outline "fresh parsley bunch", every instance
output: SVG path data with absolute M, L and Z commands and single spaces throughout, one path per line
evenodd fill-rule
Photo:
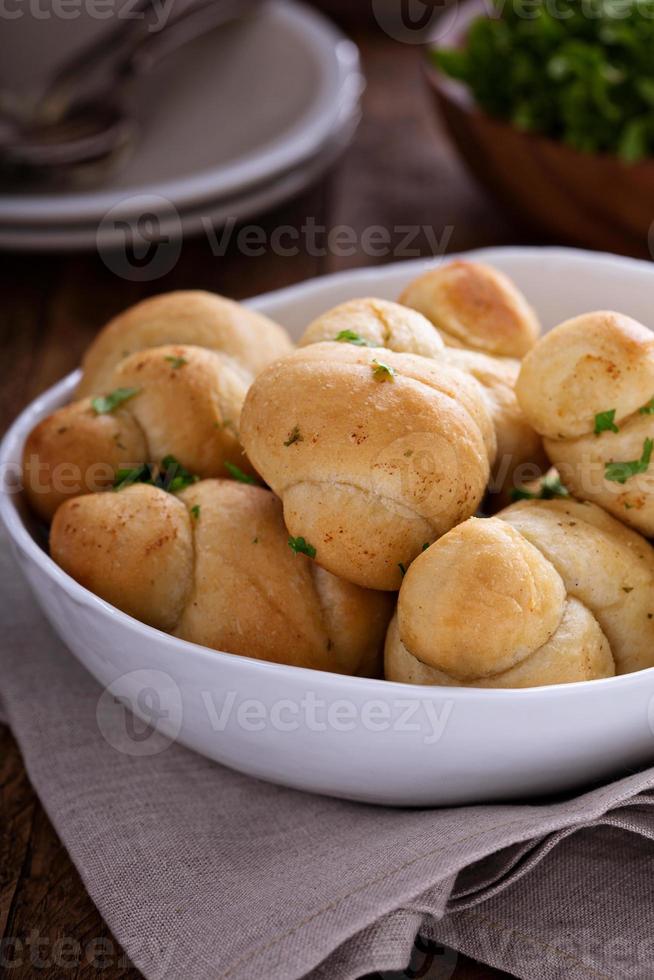
M 654 0 L 535 0 L 493 0 L 497 11 L 494 17 L 481 17 L 472 23 L 464 49 L 433 51 L 433 57 L 440 70 L 468 85 L 480 108 L 490 115 L 510 121 L 517 128 L 550 136 L 584 152 L 613 152 L 629 163 L 654 155 Z

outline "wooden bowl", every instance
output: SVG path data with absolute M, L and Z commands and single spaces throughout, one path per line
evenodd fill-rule
M 581 153 L 555 140 L 520 131 L 508 123 L 488 116 L 477 107 L 471 94 L 463 84 L 449 78 L 428 62 L 425 72 L 430 89 L 451 137 L 473 175 L 513 213 L 550 237 L 577 245 L 649 258 L 654 255 L 654 159 L 627 165 L 614 155 Z M 456 29 L 434 47 L 451 47 L 463 43 L 469 21 L 479 13 L 479 4 L 473 1 L 464 4 L 457 21 Z

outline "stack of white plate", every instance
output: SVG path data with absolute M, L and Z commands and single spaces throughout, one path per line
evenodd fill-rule
M 0 248 L 26 250 L 65 250 L 122 247 L 142 224 L 155 221 L 158 234 L 175 238 L 252 217 L 289 198 L 317 179 L 335 160 L 353 136 L 360 115 L 359 102 L 363 86 L 357 47 L 320 14 L 292 0 L 267 3 L 254 15 L 203 36 L 169 57 L 139 84 L 137 112 L 141 135 L 130 157 L 98 186 L 88 188 L 7 190 L 0 185 Z

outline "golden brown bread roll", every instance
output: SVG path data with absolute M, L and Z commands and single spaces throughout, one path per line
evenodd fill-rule
M 473 376 L 483 387 L 488 410 L 493 420 L 497 441 L 497 454 L 489 488 L 495 496 L 495 507 L 509 503 L 511 489 L 535 477 L 548 468 L 540 437 L 527 422 L 518 404 L 514 389 L 520 366 L 518 360 L 495 357 L 475 351 L 445 347 L 439 333 L 425 317 L 406 306 L 374 298 L 365 298 L 347 301 L 321 315 L 309 325 L 299 343 L 300 347 L 319 342 L 340 340 L 362 346 L 383 347 L 402 353 L 412 353 L 443 360 Z
M 241 418 L 241 437 L 250 461 L 282 500 L 286 523 L 291 535 L 302 536 L 316 551 L 316 561 L 340 577 L 369 588 L 398 589 L 403 571 L 424 546 L 475 511 L 483 495 L 495 449 L 495 433 L 479 385 L 465 373 L 438 361 L 378 348 L 364 348 L 342 343 L 319 343 L 302 349 L 262 371 L 249 390 Z
M 228 652 L 264 660 L 352 674 L 373 675 L 379 672 L 383 638 L 391 611 L 390 597 L 340 580 L 290 548 L 279 502 L 270 491 L 229 481 L 204 480 L 175 495 L 141 483 L 118 492 L 89 495 L 65 502 L 58 510 L 51 528 L 50 546 L 53 559 L 78 582 L 128 614 L 186 640 Z
M 474 377 L 481 385 L 485 393 L 487 407 L 494 424 L 497 442 L 497 452 L 489 486 L 495 507 L 509 503 L 512 490 L 535 478 L 547 470 L 548 465 L 541 438 L 528 422 L 518 402 L 515 392 L 515 385 L 520 369 L 520 362 L 514 359 L 495 357 L 471 350 L 447 348 L 440 356 L 450 364 Z
M 386 677 L 410 682 L 494 687 L 527 686 L 583 680 L 643 669 L 654 665 L 654 548 L 643 538 L 592 504 L 559 499 L 521 501 L 491 519 L 470 519 L 449 532 L 416 559 L 404 579 L 398 600 L 398 622 L 389 632 L 386 648 Z
M 149 298 L 131 307 L 110 321 L 98 335 L 87 351 L 83 360 L 83 375 L 78 388 L 77 397 L 96 394 L 109 390 L 114 369 L 125 356 L 145 349 L 173 344 L 191 345 L 221 352 L 234 362 L 234 367 L 249 379 L 274 360 L 287 354 L 294 348 L 286 332 L 270 319 L 222 296 L 202 291 L 176 291 Z
M 231 463 L 248 473 L 253 472 L 242 451 L 238 435 L 241 409 L 248 385 L 223 355 L 197 347 L 168 346 L 152 348 L 127 357 L 115 367 L 107 393 L 109 396 L 109 406 L 88 397 L 64 406 L 45 419 L 28 435 L 23 452 L 24 487 L 31 506 L 40 517 L 49 521 L 64 499 L 111 487 L 119 470 L 159 463 L 168 455 L 198 477 L 226 476 L 225 463 Z M 98 412 L 97 408 L 109 407 L 117 391 L 127 395 L 114 409 Z
M 540 325 L 534 312 L 524 297 L 506 275 L 482 263 L 463 260 L 455 260 L 428 270 L 410 283 L 399 297 L 399 302 L 422 313 L 437 327 L 447 345 L 472 349 L 495 355 L 522 358 L 535 343 L 540 332 Z
M 564 483 L 576 497 L 596 502 L 626 523 L 648 535 L 654 535 L 654 460 L 650 466 L 654 435 L 654 334 L 636 321 L 617 313 L 602 311 L 579 316 L 560 325 L 543 337 L 523 362 L 516 387 L 519 402 L 528 420 L 543 436 L 547 454 L 559 472 Z
M 419 313 L 397 303 L 369 297 L 346 301 L 322 314 L 307 327 L 299 343 L 300 347 L 327 341 L 349 342 L 363 346 L 382 347 L 401 353 L 410 353 L 428 357 L 435 357 L 444 350 L 444 343 L 439 333 L 429 321 Z

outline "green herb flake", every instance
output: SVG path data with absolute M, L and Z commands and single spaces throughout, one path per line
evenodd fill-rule
M 407 569 L 404 563 L 401 562 L 397 564 L 401 574 L 402 579 L 403 578 L 405 577 Z
M 122 404 L 136 395 L 140 389 L 131 387 L 120 387 L 105 396 L 99 396 L 92 399 L 91 404 L 92 408 L 96 415 L 108 414 L 112 412 Z
M 166 361 L 170 362 L 173 369 L 178 369 L 188 364 L 188 361 L 182 356 L 167 355 L 165 358 Z
M 295 554 L 302 554 L 306 555 L 312 559 L 316 557 L 316 548 L 306 541 L 303 536 L 295 537 L 290 536 L 288 540 L 288 545 Z
M 645 415 L 649 415 L 654 414 L 654 396 L 651 400 L 639 409 L 639 414 Z
M 260 485 L 259 481 L 253 476 L 242 471 L 236 464 L 226 461 L 224 465 L 232 478 L 242 483 L 252 485 Z
M 172 493 L 176 493 L 199 481 L 199 476 L 190 473 L 173 455 L 167 455 L 158 467 L 147 464 L 128 469 L 119 469 L 116 474 L 113 486 L 113 490 L 119 490 L 136 483 L 144 483 Z
M 350 329 L 344 329 L 339 332 L 335 339 L 338 342 L 349 343 L 358 346 L 373 347 L 378 346 Z
M 594 424 L 594 434 L 599 436 L 602 432 L 609 431 L 617 433 L 619 430 L 614 420 L 615 419 L 616 409 L 602 412 L 595 415 Z
M 174 456 L 168 455 L 162 461 L 159 472 L 156 479 L 155 484 L 170 493 L 176 493 L 199 481 L 199 476 L 190 473 Z
M 422 546 L 421 551 L 423 552 L 427 550 L 430 546 L 430 542 L 425 542 Z
M 113 486 L 114 491 L 119 491 L 136 483 L 145 483 L 152 484 L 153 480 L 153 474 L 151 468 L 147 463 L 139 467 L 118 469 L 115 475 Z
M 549 500 L 558 497 L 569 497 L 569 491 L 564 487 L 558 474 L 552 474 L 543 478 L 538 491 L 533 492 L 523 487 L 511 489 L 511 499 L 515 501 L 529 499 L 534 499 Z
M 196 504 L 190 508 L 190 512 L 194 519 L 198 520 L 200 516 L 201 509 L 200 505 Z
M 634 461 L 620 462 L 610 462 L 605 465 L 605 479 L 614 482 L 623 484 L 632 476 L 644 473 L 649 469 L 654 442 L 651 438 L 646 438 L 643 444 L 643 449 L 640 459 Z
M 380 382 L 393 381 L 395 374 L 395 370 L 383 362 L 374 359 L 371 366 L 375 380 Z
M 303 438 L 301 434 L 298 426 L 296 425 L 291 431 L 286 441 L 284 441 L 284 446 L 289 447 L 295 443 L 303 441 Z

